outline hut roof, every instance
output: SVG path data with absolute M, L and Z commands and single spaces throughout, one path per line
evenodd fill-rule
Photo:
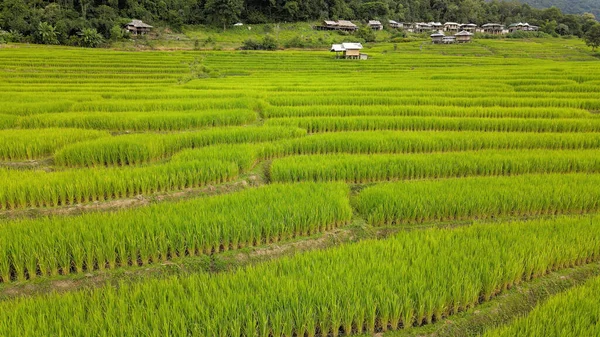
M 145 23 L 140 20 L 133 19 L 130 23 L 127 24 L 127 26 L 133 26 L 137 28 L 152 28 L 154 27 Z
M 475 24 L 470 23 L 468 24 L 462 24 L 461 27 L 477 27 L 477 25 Z
M 337 25 L 337 22 L 329 20 L 324 20 L 324 22 L 326 25 L 330 25 L 334 26 Z
M 388 20 L 389 24 L 397 24 L 399 23 L 393 20 Z
M 346 50 L 359 50 L 363 48 L 363 47 L 361 43 L 342 43 L 343 48 Z
M 344 43 L 340 44 L 333 44 L 330 49 L 331 52 L 342 52 L 348 50 L 359 50 L 363 48 L 363 46 L 359 43 Z
M 458 23 L 454 22 L 447 22 L 443 25 L 458 25 Z
M 462 31 L 457 33 L 456 32 L 455 36 L 472 36 L 473 34 L 469 32 L 465 31 Z
M 493 23 L 488 23 L 486 25 L 485 23 L 482 27 L 484 28 L 491 27 L 499 27 L 503 26 L 501 24 Z
M 341 27 L 349 27 L 356 28 L 357 26 L 353 23 L 351 21 L 345 20 L 338 20 L 337 25 Z
M 429 36 L 431 37 L 442 37 L 446 36 L 442 33 L 440 32 L 436 32 L 438 33 L 434 33 Z
M 381 25 L 381 22 L 377 20 L 369 20 L 368 23 L 370 25 Z
M 333 44 L 330 49 L 331 52 L 341 52 L 345 50 L 341 44 Z

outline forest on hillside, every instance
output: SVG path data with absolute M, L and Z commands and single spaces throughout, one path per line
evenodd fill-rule
M 523 3 L 529 4 L 533 7 L 538 8 L 549 8 L 554 6 L 560 9 L 565 13 L 574 14 L 593 13 L 596 17 L 600 17 L 600 1 L 596 0 L 522 0 Z
M 452 0 L 220 0 L 4 0 L 0 3 L 0 41 L 95 46 L 106 40 L 118 40 L 124 37 L 123 26 L 132 19 L 138 19 L 157 27 L 167 27 L 177 32 L 187 25 L 207 24 L 225 28 L 238 21 L 254 24 L 258 23 L 307 21 L 325 19 L 350 19 L 364 22 L 369 19 L 408 21 L 442 21 L 482 24 L 492 22 L 507 24 L 518 22 L 527 22 L 541 27 L 542 32 L 554 35 L 570 35 L 581 36 L 597 22 L 592 14 L 565 14 L 557 8 L 538 9 L 516 1 Z

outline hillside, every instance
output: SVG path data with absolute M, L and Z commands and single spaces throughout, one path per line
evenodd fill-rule
M 600 0 L 521 0 L 521 2 L 529 4 L 534 7 L 539 8 L 548 8 L 554 6 L 560 9 L 565 13 L 572 14 L 593 13 L 596 17 L 596 18 L 600 17 Z

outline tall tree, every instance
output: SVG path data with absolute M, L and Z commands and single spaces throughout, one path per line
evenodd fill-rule
M 596 24 L 590 28 L 586 34 L 584 38 L 588 46 L 592 47 L 593 52 L 594 51 L 599 47 L 600 47 L 600 24 Z
M 210 19 L 214 24 L 223 24 L 223 30 L 226 30 L 227 25 L 234 23 L 239 20 L 242 10 L 244 2 L 243 0 L 207 0 L 204 7 L 205 13 Z

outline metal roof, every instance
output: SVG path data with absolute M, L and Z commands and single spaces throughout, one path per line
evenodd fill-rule
M 362 44 L 360 43 L 343 43 L 341 44 L 333 44 L 330 49 L 330 51 L 335 52 L 342 52 L 348 50 L 359 50 L 363 48 Z
M 439 32 L 435 33 L 434 33 L 429 36 L 431 37 L 441 37 L 446 36 L 443 33 Z

